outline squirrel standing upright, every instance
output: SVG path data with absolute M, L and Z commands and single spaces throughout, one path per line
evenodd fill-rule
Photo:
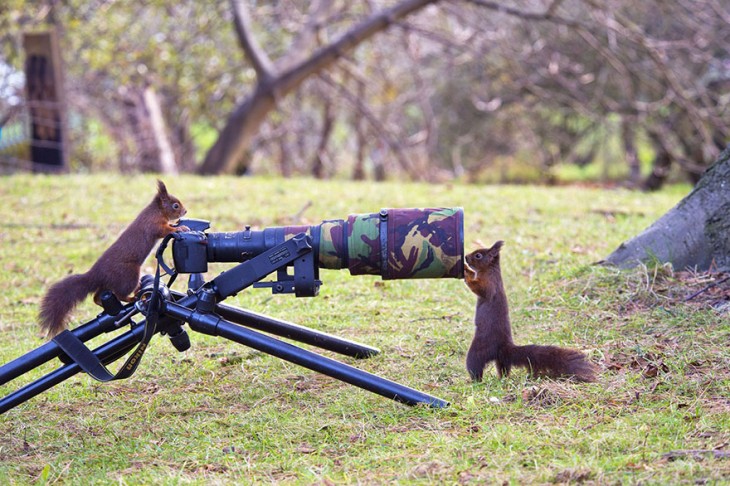
M 532 345 L 518 346 L 513 343 L 507 298 L 502 281 L 500 263 L 500 250 L 504 241 L 498 241 L 491 248 L 476 250 L 465 257 L 465 283 L 478 297 L 475 318 L 475 335 L 467 355 L 466 365 L 471 378 L 476 381 L 481 381 L 485 366 L 491 361 L 495 361 L 499 378 L 509 375 L 512 366 L 525 367 L 532 374 L 552 377 L 571 376 L 580 381 L 590 382 L 595 381 L 596 367 L 587 360 L 584 354 L 576 350 L 551 346 Z
M 180 200 L 168 193 L 165 184 L 158 180 L 158 192 L 150 203 L 144 208 L 133 222 L 122 232 L 118 238 L 99 258 L 87 273 L 71 275 L 52 285 L 42 300 L 39 316 L 40 326 L 49 339 L 66 329 L 66 321 L 73 308 L 93 292 L 95 302 L 99 304 L 101 291 L 109 290 L 120 300 L 130 303 L 139 286 L 141 266 L 158 240 L 174 232 L 188 230 L 183 226 L 174 227 L 170 224 L 186 214 L 186 210 Z

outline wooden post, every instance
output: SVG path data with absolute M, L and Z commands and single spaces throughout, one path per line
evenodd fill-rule
M 31 159 L 33 163 L 33 170 L 37 172 L 61 172 L 68 168 L 68 140 L 66 132 L 65 94 L 61 59 L 55 30 L 35 33 L 25 33 L 24 38 L 27 107 L 30 115 L 31 135 Z

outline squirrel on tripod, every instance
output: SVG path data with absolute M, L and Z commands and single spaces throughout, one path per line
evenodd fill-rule
M 504 242 L 499 240 L 490 248 L 476 250 L 465 257 L 465 282 L 471 291 L 478 296 L 475 318 L 475 334 L 467 355 L 466 366 L 473 381 L 481 381 L 485 366 L 494 359 L 499 377 L 507 376 L 513 366 L 524 367 L 533 375 L 554 377 L 569 376 L 579 381 L 590 382 L 595 381 L 596 368 L 581 351 L 553 346 L 532 345 L 518 346 L 513 343 L 507 298 L 503 285 L 500 264 L 500 250 Z
M 40 308 L 39 319 L 41 328 L 50 340 L 66 328 L 66 322 L 70 313 L 89 293 L 94 293 L 94 301 L 100 305 L 100 296 L 103 291 L 110 290 L 120 301 L 131 302 L 139 287 L 140 272 L 142 265 L 158 240 L 174 232 L 189 230 L 184 226 L 172 226 L 171 222 L 177 221 L 187 212 L 181 201 L 168 193 L 164 182 L 157 180 L 157 193 L 151 202 L 143 209 L 132 223 L 123 231 L 115 242 L 101 255 L 88 272 L 81 274 L 73 274 L 52 285 L 44 296 Z

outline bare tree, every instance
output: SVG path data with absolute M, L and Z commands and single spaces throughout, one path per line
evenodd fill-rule
M 643 186 L 658 187 L 664 179 L 654 176 L 668 173 L 672 166 L 680 167 L 694 182 L 716 156 L 730 135 L 730 120 L 722 114 L 728 110 L 728 98 L 722 96 L 730 78 L 730 70 L 726 69 L 730 36 L 728 8 L 713 0 L 665 2 L 650 0 L 643 2 L 576 0 L 514 3 L 507 7 L 497 1 L 469 0 L 476 7 L 470 10 L 445 4 L 450 15 L 469 36 L 467 52 L 473 52 L 473 63 L 481 69 L 481 80 L 473 75 L 469 65 L 457 66 L 458 76 L 472 79 L 459 89 L 474 100 L 472 125 L 476 132 L 510 123 L 515 117 L 524 119 L 536 143 L 529 147 L 530 136 L 502 139 L 514 148 L 528 148 L 543 154 L 542 159 L 550 164 L 554 161 L 582 163 L 593 155 L 598 146 L 611 146 L 599 140 L 631 132 L 635 141 L 651 140 L 650 131 L 661 135 L 662 144 L 652 143 L 656 153 L 657 170 Z M 623 153 L 630 175 L 637 184 L 639 166 L 629 139 L 623 136 L 627 144 Z M 457 133 L 449 140 L 449 130 L 442 131 L 449 150 L 470 134 Z M 454 92 L 451 86 L 444 89 L 445 96 Z M 621 119 L 632 125 L 621 128 Z M 466 104 L 459 112 L 470 113 Z M 510 117 L 500 117 L 500 112 L 510 113 Z
M 257 81 L 254 92 L 235 108 L 215 143 L 208 152 L 199 170 L 200 174 L 211 174 L 232 170 L 246 149 L 249 142 L 269 112 L 275 107 L 276 99 L 284 96 L 296 89 L 308 78 L 328 68 L 346 53 L 399 20 L 436 1 L 434 0 L 404 0 L 393 7 L 374 14 L 351 28 L 336 39 L 310 56 L 279 71 L 257 42 L 251 31 L 251 22 L 248 10 L 241 0 L 231 0 L 239 42 L 256 73 Z

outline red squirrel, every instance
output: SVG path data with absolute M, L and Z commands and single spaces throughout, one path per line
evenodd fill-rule
M 465 257 L 465 283 L 478 296 L 475 318 L 475 334 L 467 355 L 466 366 L 473 381 L 481 381 L 485 366 L 491 361 L 495 360 L 498 377 L 508 376 L 512 366 L 525 367 L 532 375 L 553 377 L 570 376 L 580 381 L 590 382 L 595 381 L 596 367 L 586 359 L 584 354 L 576 350 L 551 346 L 532 345 L 518 346 L 513 343 L 507 298 L 502 281 L 500 263 L 500 250 L 504 242 L 499 240 L 491 248 L 476 250 Z
M 88 272 L 81 274 L 73 274 L 52 285 L 44 296 L 40 308 L 39 319 L 41 328 L 49 339 L 66 329 L 66 322 L 70 313 L 89 293 L 94 293 L 94 301 L 100 305 L 100 294 L 105 290 L 110 290 L 120 301 L 131 302 L 138 289 L 141 267 L 158 240 L 173 232 L 189 230 L 184 226 L 175 227 L 170 224 L 186 214 L 186 210 L 180 200 L 168 193 L 165 184 L 158 180 L 157 193 L 151 202 L 142 210 L 134 221 L 123 231 L 115 242 L 101 255 Z

